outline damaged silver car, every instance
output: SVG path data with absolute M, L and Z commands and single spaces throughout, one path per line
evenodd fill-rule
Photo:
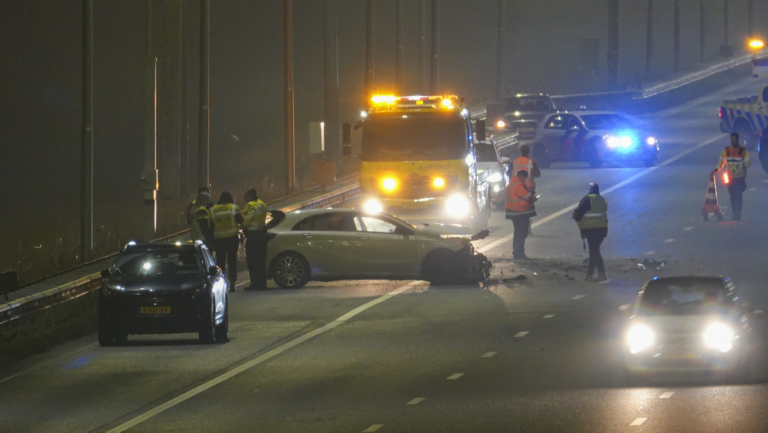
M 485 256 L 476 252 L 471 242 L 489 236 L 488 229 L 472 235 L 469 228 L 456 225 L 433 224 L 417 227 L 392 215 L 384 213 L 370 214 L 358 209 L 333 209 L 329 208 L 290 212 L 286 214 L 274 211 L 267 227 L 271 238 L 268 245 L 267 262 L 269 275 L 281 288 L 300 288 L 311 280 L 322 281 L 353 279 L 426 280 L 434 284 L 464 284 L 484 281 L 488 276 L 491 265 Z

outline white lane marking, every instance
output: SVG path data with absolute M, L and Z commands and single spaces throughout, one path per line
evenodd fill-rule
M 382 427 L 383 427 L 383 424 L 374 424 L 362 432 L 366 433 L 370 432 L 374 432 L 378 430 Z
M 749 191 L 755 191 L 758 189 L 756 188 L 752 187 L 754 188 L 750 188 Z
M 762 183 L 768 183 L 768 179 L 764 180 L 763 179 Z
M 665 392 L 658 397 L 661 399 L 668 399 L 672 397 L 675 393 L 676 392 Z
M 343 315 L 332 322 L 288 342 L 258 357 L 220 375 L 132 419 L 108 431 L 108 433 L 118 433 L 123 432 L 195 396 L 280 354 L 304 342 L 333 329 L 366 310 L 406 291 L 419 283 L 418 281 L 409 283 L 356 308 Z
M 719 134 L 711 138 L 676 155 L 656 166 L 645 169 L 639 173 L 603 191 L 601 195 L 606 195 L 636 180 L 645 176 L 659 168 L 667 165 L 689 154 L 722 138 L 726 134 Z M 575 203 L 567 207 L 531 224 L 531 228 L 535 228 L 552 220 L 571 211 L 577 207 L 579 203 Z M 477 249 L 478 252 L 485 253 L 498 246 L 507 243 L 512 240 L 514 234 L 512 233 L 483 247 Z
M 669 238 L 671 239 L 666 239 L 665 242 L 667 243 L 671 243 L 675 241 L 675 239 L 673 238 Z
M 447 380 L 456 380 L 464 375 L 464 373 L 457 373 L 448 377 Z
M 694 227 L 690 226 L 688 227 L 686 227 L 682 230 L 686 231 L 689 231 L 693 230 Z
M 498 352 L 488 352 L 481 356 L 483 358 L 489 358 L 495 355 Z
M 654 255 L 657 252 L 654 250 L 652 250 L 645 253 L 646 256 Z
M 576 295 L 571 298 L 571 299 L 576 300 L 578 300 L 583 298 L 587 295 L 579 294 L 581 295 Z
M 757 314 L 763 314 L 763 310 L 755 310 L 754 313 Z
M 408 402 L 407 405 L 416 405 L 425 400 L 427 398 L 414 398 L 414 399 Z
M 556 316 L 554 314 L 550 314 L 548 315 L 543 316 L 544 319 L 550 319 Z
M 526 331 L 522 331 L 513 336 L 516 338 L 520 338 L 525 336 L 530 332 Z
M 0 379 L 0 383 L 7 381 L 27 373 L 38 368 L 60 360 L 78 352 L 82 351 L 86 349 L 94 346 L 98 344 L 98 342 L 96 342 L 75 350 L 66 354 L 48 361 L 42 363 L 33 367 L 2 379 Z
M 632 426 L 639 426 L 643 424 L 648 418 L 637 418 L 629 425 Z

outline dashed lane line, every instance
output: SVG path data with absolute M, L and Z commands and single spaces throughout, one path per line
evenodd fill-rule
M 576 300 L 578 300 L 583 298 L 587 295 L 580 294 L 578 295 L 576 295 L 571 298 L 571 299 Z
M 670 239 L 666 239 L 665 242 L 666 243 L 671 243 L 675 241 L 675 239 L 673 238 L 668 238 Z
M 515 337 L 513 338 L 521 338 L 526 336 L 529 332 L 527 331 L 522 331 L 513 336 Z
M 658 397 L 661 399 L 668 399 L 672 397 L 675 393 L 676 392 L 665 392 Z
M 143 413 L 108 431 L 107 433 L 118 433 L 123 432 L 183 402 L 264 362 L 294 347 L 319 335 L 329 331 L 343 324 L 368 309 L 404 292 L 420 283 L 418 282 L 411 282 L 354 309 L 341 316 L 335 320 L 321 327 L 294 339 L 256 358 L 226 372 L 178 396 Z
M 551 314 L 543 316 L 544 319 L 550 319 L 555 317 L 555 315 L 554 314 Z
M 378 431 L 381 427 L 383 427 L 383 424 L 375 424 L 362 431 L 365 433 Z
M 690 226 L 688 227 L 686 227 L 682 230 L 686 231 L 689 231 L 693 230 L 694 227 Z
M 639 426 L 643 424 L 649 418 L 642 417 L 644 418 L 636 418 L 633 422 L 628 425 L 632 426 Z
M 448 377 L 446 380 L 456 380 L 463 376 L 465 374 L 463 373 L 457 373 Z
M 661 167 L 668 165 L 687 155 L 724 137 L 726 134 L 718 134 L 664 161 L 653 167 L 648 168 L 609 188 L 603 191 L 601 195 L 606 195 L 630 183 L 647 175 Z M 579 203 L 575 203 L 563 209 L 547 216 L 533 223 L 530 228 L 535 228 L 569 212 L 577 207 Z M 514 233 L 509 234 L 487 245 L 477 249 L 478 252 L 485 253 L 495 248 L 512 240 Z
M 654 250 L 650 250 L 652 251 L 648 251 L 644 254 L 647 256 L 650 256 L 655 254 L 657 252 Z
M 425 400 L 427 398 L 414 398 L 414 399 L 408 402 L 407 405 L 416 405 Z
M 749 188 L 749 191 L 755 191 L 758 189 L 756 188 L 752 187 L 754 188 Z
M 498 352 L 488 352 L 481 356 L 483 358 L 489 358 L 495 355 Z

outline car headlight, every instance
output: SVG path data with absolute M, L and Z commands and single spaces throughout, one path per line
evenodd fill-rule
M 468 166 L 472 166 L 472 165 L 474 161 L 474 157 L 470 152 L 465 158 L 465 162 L 467 165 Z
M 653 331 L 648 327 L 644 325 L 633 325 L 629 330 L 626 337 L 630 353 L 635 354 L 650 347 L 654 343 L 655 339 Z
M 617 148 L 620 144 L 619 138 L 615 136 L 606 136 L 605 139 L 606 144 L 609 148 L 613 149 Z
M 628 148 L 632 146 L 633 142 L 632 138 L 628 136 L 622 136 L 620 137 L 619 138 L 619 143 L 622 148 Z
M 397 180 L 394 178 L 386 178 L 382 181 L 381 185 L 384 190 L 389 192 L 393 191 L 397 188 L 398 184 Z
M 496 183 L 497 182 L 501 182 L 503 178 L 501 173 L 499 172 L 494 172 L 489 176 L 487 180 L 490 182 Z
M 103 294 L 106 296 L 114 295 L 115 293 L 123 292 L 126 288 L 120 285 L 114 285 L 110 284 L 106 281 L 103 286 Z
M 505 128 L 506 126 L 506 122 L 502 120 L 500 120 L 496 123 L 496 127 L 499 128 Z
M 374 199 L 369 199 L 371 200 L 366 201 L 363 206 L 364 211 L 369 214 L 375 214 L 379 213 L 383 211 L 383 207 L 382 205 L 378 200 Z
M 723 353 L 730 351 L 732 348 L 734 334 L 731 328 L 723 324 L 716 323 L 709 326 L 704 333 L 704 340 L 706 345 L 712 348 L 716 348 Z
M 648 137 L 646 140 L 646 142 L 647 144 L 652 146 L 657 144 L 657 140 L 653 137 Z
M 465 198 L 459 195 L 455 195 L 450 197 L 449 197 L 446 203 L 446 211 L 450 216 L 455 217 L 460 217 L 464 216 L 468 213 L 469 209 L 469 201 Z

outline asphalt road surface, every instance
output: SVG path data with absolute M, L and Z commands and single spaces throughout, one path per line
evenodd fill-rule
M 609 164 L 598 170 L 582 164 L 554 164 L 538 182 L 541 197 L 527 249 L 534 262 L 511 263 L 511 226 L 497 210 L 490 223 L 494 235 L 478 245 L 494 262 L 492 280 L 483 286 L 430 287 L 426 282 L 359 281 L 311 284 L 300 290 L 272 290 L 260 293 L 238 291 L 230 296 L 230 342 L 215 347 L 198 344 L 195 335 L 133 336 L 126 347 L 100 348 L 93 334 L 0 371 L 0 430 L 11 432 L 168 432 L 172 431 L 293 432 L 471 432 L 558 431 L 581 432 L 652 431 L 718 432 L 725 431 L 768 431 L 768 368 L 762 342 L 765 323 L 758 313 L 755 326 L 759 338 L 747 380 L 737 383 L 700 377 L 663 377 L 629 387 L 616 360 L 621 319 L 617 307 L 634 299 L 641 284 L 655 275 L 702 274 L 731 276 L 742 296 L 759 310 L 768 308 L 765 259 L 768 177 L 753 156 L 742 222 L 703 222 L 700 213 L 706 190 L 706 180 L 728 138 L 718 130 L 717 108 L 721 99 L 755 93 L 759 84 L 748 80 L 696 101 L 643 119 L 661 141 L 661 161 L 655 168 Z M 609 203 L 610 232 L 603 249 L 610 281 L 603 285 L 583 282 L 586 255 L 569 211 L 587 191 L 589 182 L 599 182 Z M 644 259 L 666 260 L 663 270 L 637 268 Z M 729 207 L 727 191 L 720 187 L 720 205 Z

